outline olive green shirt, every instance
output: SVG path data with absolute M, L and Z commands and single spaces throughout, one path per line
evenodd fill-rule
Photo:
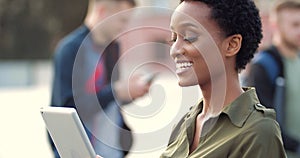
M 185 157 L 194 158 L 285 158 L 286 154 L 283 146 L 280 128 L 278 124 L 275 120 L 275 110 L 267 109 L 260 104 L 254 88 L 250 88 L 229 105 L 225 107 L 217 118 L 212 118 L 206 122 L 202 129 L 201 137 L 197 148 L 191 153 L 189 151 L 190 147 L 193 142 L 196 120 L 197 115 L 202 111 L 202 100 L 197 106 L 193 106 L 189 112 L 184 117 L 173 131 L 171 137 L 169 144 L 161 156 L 161 158 L 187 158 Z

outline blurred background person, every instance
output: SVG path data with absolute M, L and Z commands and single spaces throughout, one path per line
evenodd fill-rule
M 0 135 L 1 139 L 0 148 L 0 157 L 11 157 L 11 154 L 17 147 L 24 157 L 41 157 L 48 158 L 53 157 L 53 152 L 48 143 L 48 138 L 45 129 L 45 125 L 40 115 L 39 110 L 41 106 L 50 106 L 52 81 L 53 77 L 52 56 L 56 45 L 58 41 L 81 25 L 86 15 L 89 1 L 74 0 L 70 6 L 70 1 L 66 0 L 55 1 L 41 0 L 26 0 L 22 1 L 14 0 L 2 0 L 0 7 L 0 14 L 1 20 L 0 33 L 3 37 L 0 41 L 0 71 L 2 75 L 0 85 L 0 91 L 1 105 L 10 105 L 3 108 L 1 115 L 3 128 L 12 129 L 8 131 L 3 131 Z M 134 15 L 134 20 L 130 19 L 130 25 L 122 27 L 131 28 L 135 28 L 139 25 L 146 26 L 148 29 L 137 29 L 133 31 L 129 31 L 133 38 L 129 38 L 123 34 L 118 37 L 123 38 L 119 42 L 121 50 L 121 63 L 124 56 L 126 56 L 124 63 L 119 67 L 120 71 L 120 77 L 124 79 L 127 74 L 132 74 L 130 68 L 141 70 L 145 68 L 151 71 L 154 64 L 148 64 L 144 67 L 134 67 L 134 64 L 139 65 L 143 61 L 151 59 L 156 61 L 160 61 L 169 59 L 168 45 L 163 43 L 169 36 L 168 16 L 164 11 L 145 12 L 145 8 L 141 8 L 139 13 Z M 158 81 L 160 85 L 151 87 L 151 94 L 138 99 L 130 103 L 130 106 L 123 106 L 123 114 L 127 124 L 135 133 L 144 132 L 153 132 L 153 129 L 159 130 L 168 120 L 157 119 L 157 115 L 152 113 L 157 110 L 152 105 L 159 110 L 163 101 L 159 102 L 152 102 L 149 98 L 156 97 L 160 98 L 165 97 L 162 93 L 161 87 L 168 91 L 174 92 L 179 87 L 169 86 L 175 76 L 171 76 L 170 79 Z M 152 137 L 142 137 L 134 136 L 134 145 L 131 149 L 131 153 L 127 156 L 157 154 L 159 149 L 157 143 L 162 144 L 167 141 L 145 141 L 141 139 Z M 147 6 L 171 8 L 171 3 L 177 3 L 176 1 L 168 0 L 163 1 L 159 0 L 152 0 L 148 1 L 140 0 L 136 0 L 139 7 Z M 169 97 L 168 101 L 173 103 L 167 105 L 172 105 L 171 110 L 165 110 L 167 114 L 177 112 L 173 106 L 181 103 L 178 93 Z M 16 144 L 6 136 L 14 135 L 14 138 L 20 142 Z M 163 71 L 172 72 L 168 67 L 158 66 Z M 153 119 L 147 119 L 147 123 L 141 123 L 141 119 L 145 120 L 145 114 Z M 159 136 L 167 139 L 168 132 L 163 132 L 167 134 Z M 158 115 L 158 117 L 166 118 L 166 115 Z M 145 152 L 133 152 L 143 150 L 147 148 Z M 166 74 L 161 73 L 159 79 Z M 156 44 L 149 44 L 149 42 L 156 42 Z M 142 115 L 142 117 L 137 117 L 137 115 Z M 150 30 L 147 26 L 151 26 Z M 30 128 L 26 127 L 30 124 Z M 128 59 L 129 56 L 133 58 Z
M 115 39 L 127 23 L 129 16 L 125 15 L 118 15 L 117 13 L 133 8 L 136 5 L 134 0 L 90 0 L 87 14 L 83 25 L 62 39 L 57 47 L 54 58 L 54 77 L 52 93 L 51 106 L 59 106 L 76 108 L 86 128 L 92 144 L 97 154 L 100 154 L 105 157 L 116 158 L 120 158 L 125 156 L 129 150 L 132 144 L 132 136 L 129 129 L 123 119 L 120 109 L 120 104 L 127 103 L 143 95 L 148 92 L 150 85 L 142 81 L 140 75 L 132 75 L 129 80 L 119 80 L 117 61 L 119 57 L 119 43 Z M 53 143 L 51 142 L 55 157 L 59 157 Z
M 300 113 L 300 104 L 299 106 L 300 98 L 299 96 L 300 92 L 300 59 L 299 55 L 300 49 L 300 2 L 290 0 L 288 1 L 281 1 L 276 4 L 272 13 L 271 14 L 271 27 L 273 30 L 272 45 L 258 53 L 248 68 L 248 72 L 242 78 L 244 79 L 243 83 L 247 86 L 253 86 L 256 88 L 260 101 L 265 105 L 275 109 L 277 113 L 277 119 L 281 126 L 283 133 L 283 139 L 285 147 L 288 152 L 288 157 L 300 157 L 300 127 L 298 121 L 300 118 L 299 111 Z

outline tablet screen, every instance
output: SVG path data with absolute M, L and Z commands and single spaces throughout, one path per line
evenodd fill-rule
M 96 154 L 91 144 L 77 113 L 74 108 L 58 107 L 43 107 L 40 111 L 50 135 L 61 157 L 62 158 L 95 158 Z

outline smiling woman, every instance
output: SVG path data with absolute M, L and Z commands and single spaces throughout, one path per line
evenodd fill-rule
M 268 109 L 261 105 L 256 95 L 255 89 L 251 88 L 242 88 L 240 85 L 238 74 L 251 59 L 259 44 L 262 37 L 261 30 L 261 23 L 258 11 L 252 0 L 182 0 L 180 4 L 176 9 L 172 16 L 170 26 L 172 33 L 172 43 L 170 53 L 176 64 L 176 70 L 179 80 L 179 85 L 184 86 L 189 86 L 198 85 L 204 98 L 188 112 L 177 125 L 172 132 L 170 140 L 165 152 L 162 153 L 161 158 L 174 157 L 180 157 L 237 158 L 263 158 L 267 157 L 278 158 L 286 157 L 282 142 L 281 133 L 279 126 L 275 119 L 275 114 L 274 110 Z

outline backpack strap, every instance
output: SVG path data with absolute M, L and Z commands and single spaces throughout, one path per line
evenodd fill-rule
M 272 45 L 272 46 L 267 49 L 266 50 L 267 54 L 268 53 L 274 58 L 278 65 L 279 71 L 278 75 L 279 77 L 283 77 L 284 78 L 283 62 L 282 57 L 279 52 L 277 48 L 276 47 Z
M 265 69 L 267 74 L 270 79 L 270 80 L 274 86 L 273 106 L 276 111 L 277 115 L 276 114 L 277 120 L 281 126 L 283 126 L 284 114 L 284 108 L 283 108 L 285 100 L 285 86 L 284 71 L 282 58 L 277 49 L 275 46 L 272 46 L 267 49 L 263 51 L 258 53 L 256 58 L 253 62 L 262 65 Z
M 253 59 L 253 62 L 256 64 L 262 65 L 265 69 L 270 80 L 271 82 L 272 80 L 272 84 L 275 84 L 277 78 L 280 77 L 284 78 L 283 62 L 280 54 L 275 46 L 272 46 L 267 49 L 260 52 L 255 56 L 257 57 Z

